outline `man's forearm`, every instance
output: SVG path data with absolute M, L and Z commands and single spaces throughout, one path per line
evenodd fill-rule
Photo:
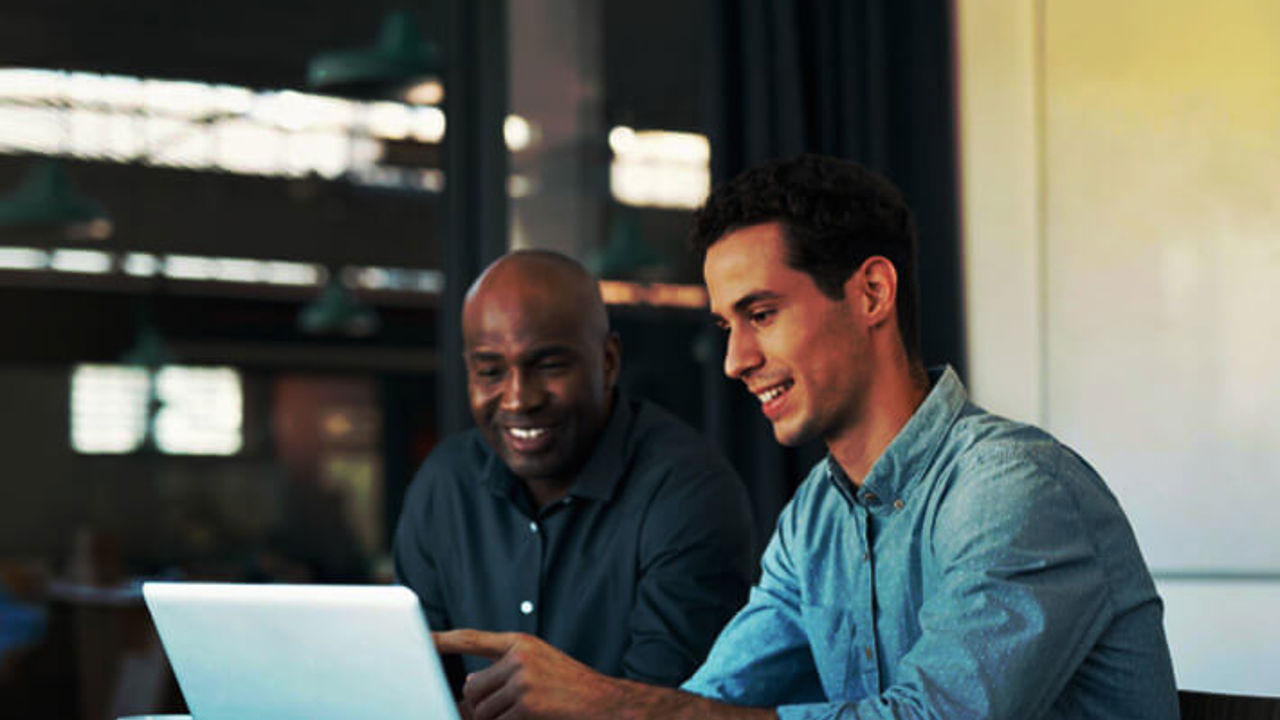
M 775 710 L 734 706 L 680 690 L 650 685 L 628 680 L 617 679 L 613 682 L 615 695 L 607 705 L 611 707 L 608 717 L 626 720 L 778 720 Z
M 475 720 L 494 720 L 504 716 L 529 718 L 533 720 L 594 720 L 598 718 L 632 720 L 778 720 L 773 709 L 737 707 L 678 690 L 603 675 L 554 648 L 539 638 L 521 633 L 493 633 L 463 629 L 432 634 L 439 652 L 472 654 L 493 661 L 489 668 L 470 674 L 464 685 L 464 694 Z

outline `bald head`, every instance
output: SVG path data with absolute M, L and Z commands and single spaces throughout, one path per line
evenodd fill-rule
M 473 283 L 466 294 L 463 312 L 464 334 L 469 323 L 468 318 L 489 305 L 515 302 L 525 307 L 526 311 L 543 315 L 563 315 L 565 320 L 581 324 L 583 332 L 603 340 L 609 331 L 608 315 L 597 282 L 578 262 L 562 254 L 544 250 L 521 250 L 507 254 L 490 264 Z
M 540 501 L 564 491 L 593 450 L 611 412 L 620 359 L 620 341 L 609 330 L 607 313 L 597 283 L 583 267 L 568 257 L 547 251 L 519 251 L 504 256 L 489 266 L 467 291 L 462 318 L 470 402 L 473 416 L 486 441 L 516 475 L 524 480 Z

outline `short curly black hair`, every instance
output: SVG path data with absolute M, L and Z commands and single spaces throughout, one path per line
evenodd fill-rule
M 835 300 L 844 298 L 843 283 L 871 256 L 883 256 L 893 264 L 899 277 L 896 302 L 898 326 L 909 360 L 920 362 L 919 323 L 918 319 L 917 240 L 914 220 L 899 190 L 889 180 L 857 163 L 837 158 L 807 154 L 791 159 L 773 161 L 747 170 L 715 188 L 695 216 L 690 240 L 701 261 L 710 247 L 727 233 L 747 226 L 776 221 L 784 228 L 788 265 L 809 275 L 822 293 Z

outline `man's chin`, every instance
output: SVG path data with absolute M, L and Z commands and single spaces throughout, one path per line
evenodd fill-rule
M 807 442 L 813 438 L 814 434 L 805 427 L 783 421 L 772 423 L 772 428 L 776 441 L 780 444 L 786 447 L 797 447 Z
M 562 476 L 563 464 L 552 457 L 529 457 L 525 454 L 507 452 L 502 455 L 504 461 L 513 474 L 522 479 L 536 482 Z

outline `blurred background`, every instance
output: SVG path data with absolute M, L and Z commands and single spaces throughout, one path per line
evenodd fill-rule
M 389 582 L 388 545 L 411 474 L 441 436 L 468 427 L 458 314 L 463 290 L 483 266 L 509 248 L 544 247 L 572 254 L 597 273 L 624 346 L 623 387 L 662 404 L 704 431 L 734 463 L 748 486 L 762 538 L 821 448 L 778 449 L 750 397 L 721 377 L 721 336 L 708 325 L 697 263 L 684 247 L 691 214 L 712 185 L 759 161 L 809 151 L 854 158 L 886 173 L 903 189 L 920 226 L 924 359 L 956 366 L 980 404 L 1049 429 L 1093 461 L 1126 507 L 1164 595 L 1180 685 L 1199 689 L 1276 694 L 1277 631 L 1268 609 L 1280 601 L 1280 453 L 1277 386 L 1265 362 L 1280 352 L 1280 316 L 1272 310 L 1280 280 L 1280 49 L 1280 9 L 1268 0 L 1102 2 L 1098 0 L 604 2 L 600 0 L 432 0 L 359 3 L 230 0 L 201 6 L 142 0 L 83 3 L 55 0 L 0 6 L 0 677 L 0 708 L 84 720 L 183 708 L 136 591 L 143 578 L 294 582 Z

